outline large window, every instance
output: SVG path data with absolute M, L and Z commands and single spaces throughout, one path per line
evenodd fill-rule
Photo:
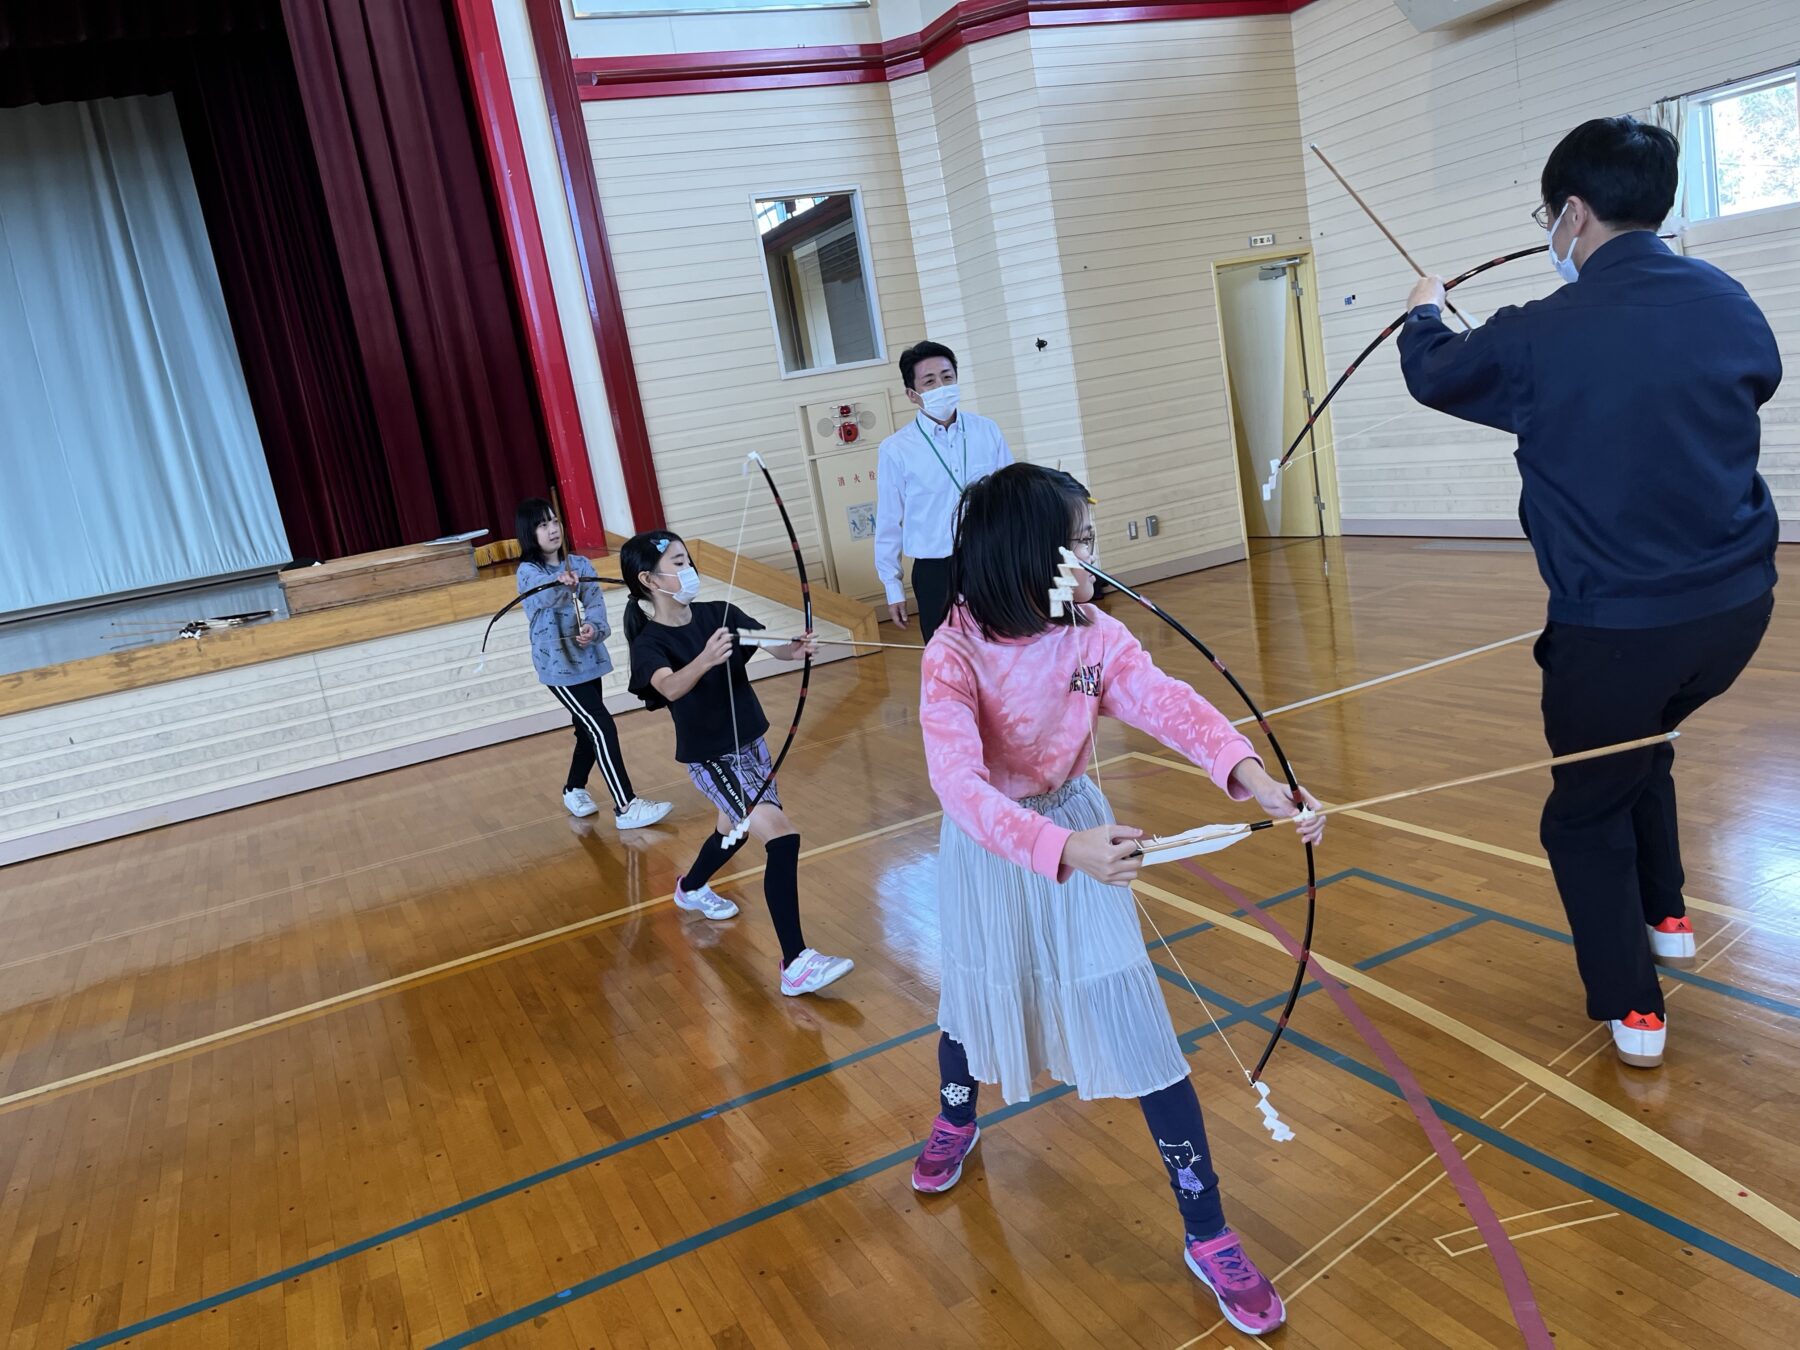
M 571 0 L 571 17 L 580 19 L 782 11 L 793 10 L 869 8 L 870 0 Z
M 1687 213 L 1690 220 L 1708 219 L 1800 202 L 1800 102 L 1797 98 L 1796 71 L 1790 68 L 1692 97 L 1687 111 L 1683 168 L 1687 179 Z
M 884 361 L 884 356 L 865 229 L 856 191 L 824 191 L 755 198 L 753 204 L 754 220 L 765 273 L 783 375 L 807 374 Z

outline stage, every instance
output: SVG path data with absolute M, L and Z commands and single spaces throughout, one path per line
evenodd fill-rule
M 540 685 L 531 666 L 522 607 L 496 625 L 483 665 L 477 653 L 488 618 L 517 592 L 511 565 L 489 569 L 477 580 L 93 656 L 0 677 L 0 866 L 569 725 L 568 715 Z M 735 603 L 778 634 L 802 631 L 798 582 L 788 574 L 746 558 L 736 563 Z M 876 637 L 874 611 L 814 584 L 815 627 L 822 637 Z M 625 689 L 629 663 L 622 638 L 623 589 L 608 587 L 607 605 L 614 672 L 605 685 L 614 713 L 642 707 Z M 726 599 L 734 559 L 729 551 L 691 540 L 706 600 Z M 761 658 L 750 665 L 753 679 L 779 674 L 798 666 Z M 818 661 L 840 660 L 854 649 L 840 646 L 822 649 Z M 593 560 L 603 576 L 615 561 L 603 555 Z

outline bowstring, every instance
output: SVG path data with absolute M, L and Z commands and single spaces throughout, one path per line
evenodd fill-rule
M 1255 1079 L 1232 1043 L 1220 1021 L 1189 975 L 1135 888 L 1126 886 L 1138 908 L 1150 926 L 1158 942 L 1172 961 L 1189 991 L 1204 1012 L 1216 1035 L 1227 1051 L 1248 1085 L 1255 1086 Z M 1088 727 L 1091 766 L 1096 788 L 1111 809 L 1110 799 L 1105 796 L 1097 747 L 1097 726 L 1099 715 L 1099 699 L 1096 695 Z M 1070 603 L 1071 622 L 1068 626 L 1076 632 L 1077 659 L 1076 670 L 1078 677 L 1082 668 L 1084 652 L 1079 632 L 1080 625 L 1072 620 L 1077 608 Z
M 735 597 L 735 579 L 741 557 L 753 484 L 749 476 L 746 461 L 745 487 L 731 569 L 728 578 L 728 591 L 725 604 L 724 627 L 731 628 L 731 610 Z M 738 771 L 740 790 L 749 790 L 741 775 L 742 759 L 742 747 L 736 715 L 735 694 L 732 669 L 735 664 L 737 642 L 735 629 L 731 629 L 734 635 L 732 647 L 726 663 L 727 694 L 734 751 L 734 771 Z M 740 824 L 748 831 L 748 815 Z

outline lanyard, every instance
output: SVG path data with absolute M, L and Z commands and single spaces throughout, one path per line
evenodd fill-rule
M 962 458 L 963 480 L 960 481 L 939 452 L 932 438 L 916 416 L 914 427 L 924 439 L 946 474 L 951 480 L 959 495 L 963 492 L 967 474 L 967 462 L 968 452 L 966 423 L 962 428 Z

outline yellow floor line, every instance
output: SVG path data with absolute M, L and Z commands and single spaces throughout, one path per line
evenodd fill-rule
M 1618 1212 L 1613 1211 L 1602 1214 L 1586 1217 L 1528 1230 L 1511 1236 L 1517 1240 L 1605 1220 L 1619 1216 Z M 1443 1248 L 1447 1254 L 1454 1258 L 1486 1250 L 1486 1242 L 1459 1249 Z
M 1800 1220 L 1680 1145 L 1592 1093 L 1495 1039 L 1367 974 L 1314 953 L 1314 958 L 1342 983 L 1364 991 L 1486 1057 L 1615 1132 L 1734 1207 L 1795 1250 L 1800 1252 Z M 1133 889 L 1183 912 L 1285 953 L 1275 936 L 1232 914 L 1198 903 L 1139 880 Z
M 460 957 L 433 966 L 321 999 L 309 1004 L 0 1097 L 0 1114 L 108 1079 L 128 1075 L 160 1063 L 183 1058 L 395 992 L 411 988 L 570 938 L 672 900 L 670 893 Z M 799 857 L 809 859 L 895 834 L 941 818 L 939 810 L 804 850 Z M 765 871 L 759 864 L 716 879 L 722 884 L 753 878 Z
M 1539 629 L 1490 643 L 1284 705 L 1268 710 L 1264 716 L 1270 719 L 1336 700 L 1455 664 L 1535 638 L 1542 633 Z M 1255 718 L 1247 716 L 1233 721 L 1234 727 L 1253 723 Z
M 1551 865 L 1543 855 L 1528 853 L 1362 810 L 1345 812 L 1345 817 L 1377 825 L 1548 871 Z M 1800 930 L 1771 921 L 1755 912 L 1710 901 L 1684 892 L 1684 902 L 1698 911 L 1727 918 L 1791 937 L 1800 937 Z M 1187 761 L 1142 751 L 1132 751 L 1127 754 L 1144 762 L 1210 780 L 1210 775 Z
M 1543 855 L 1528 853 L 1365 811 L 1345 812 L 1348 817 L 1447 844 L 1494 856 L 1545 871 L 1550 870 L 1550 864 Z M 1793 928 L 1769 921 L 1755 912 L 1710 901 L 1684 892 L 1685 904 L 1696 910 L 1789 936 L 1800 936 Z

